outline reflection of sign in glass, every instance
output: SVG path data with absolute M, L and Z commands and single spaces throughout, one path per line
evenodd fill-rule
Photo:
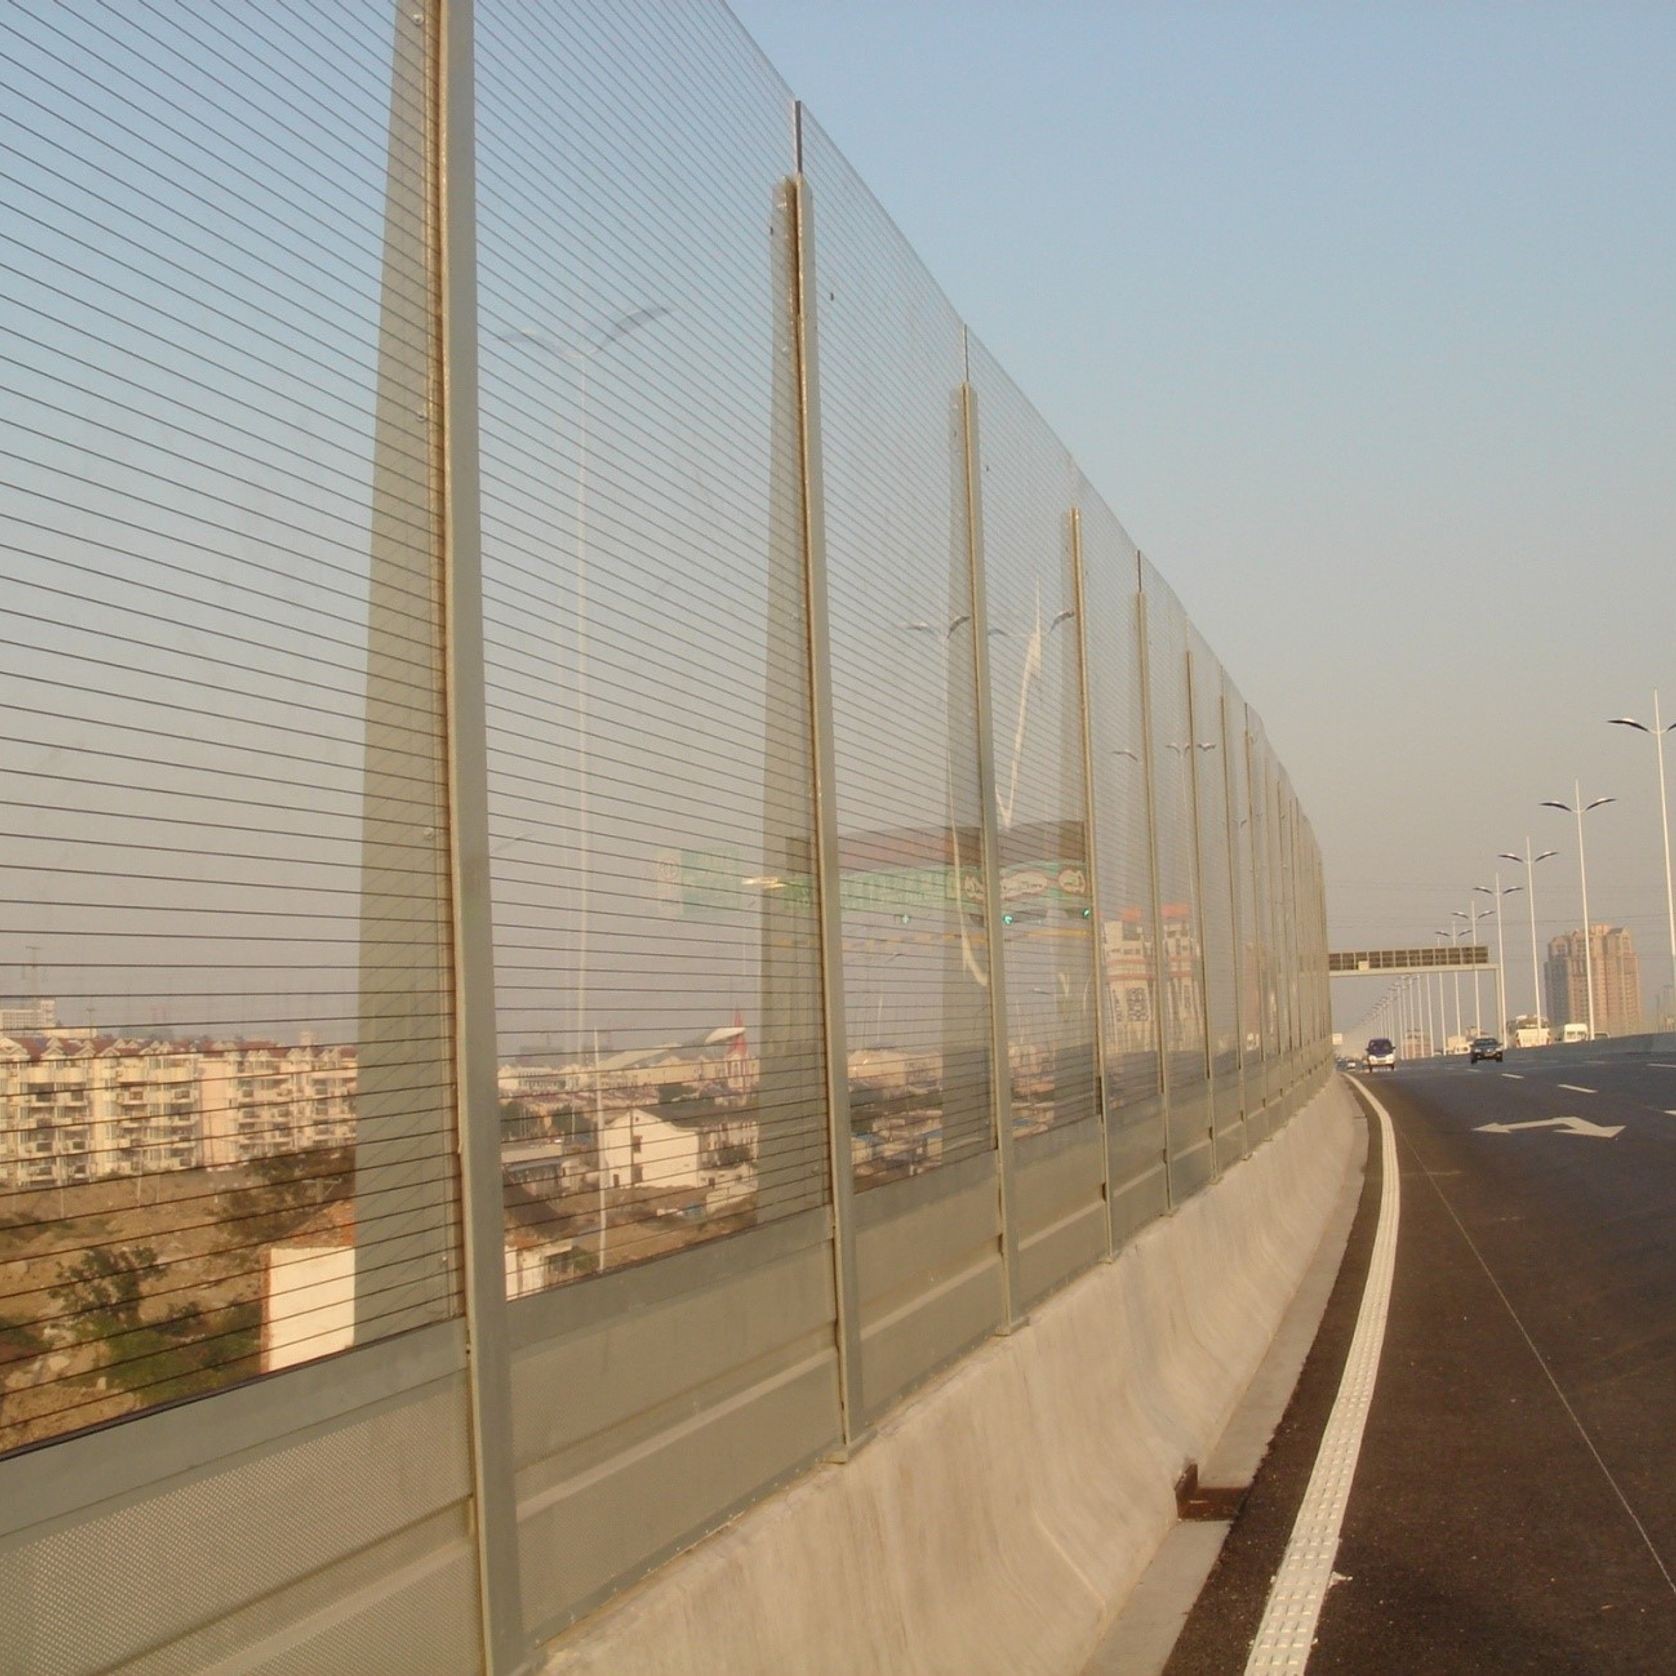
M 682 887 L 683 875 L 682 852 L 670 848 L 657 851 L 654 864 L 655 893 L 659 913 L 666 917 L 678 917 L 682 910 Z
M 807 873 L 750 874 L 735 851 L 665 850 L 655 854 L 655 888 L 660 912 L 669 916 L 698 916 L 743 911 L 772 892 L 778 899 L 806 906 L 813 902 L 813 882 Z M 845 912 L 881 911 L 899 914 L 938 909 L 958 899 L 970 907 L 981 908 L 984 897 L 984 878 L 979 868 L 930 867 L 845 872 L 840 879 L 841 905 Z M 1078 862 L 1016 863 L 1002 870 L 1002 900 L 1077 914 L 1086 912 L 1089 889 L 1086 869 Z

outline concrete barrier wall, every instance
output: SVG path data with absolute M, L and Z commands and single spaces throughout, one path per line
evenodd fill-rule
M 1600 1038 L 1592 1042 L 1561 1044 L 1556 1043 L 1543 1048 L 1510 1050 L 1521 1056 L 1534 1055 L 1572 1060 L 1627 1056 L 1676 1055 L 1676 1032 L 1656 1032 L 1629 1036 Z
M 948 1672 L 1054 1676 L 1081 1668 L 1110 1612 L 1134 1583 L 1175 1520 L 1174 1484 L 1187 1463 L 1207 1455 L 1259 1363 L 1320 1239 L 1352 1156 L 1352 1100 L 1343 1084 L 1330 1081 L 1284 1129 L 1206 1191 L 1035 1310 L 1021 1331 L 992 1340 L 884 1419 L 874 1440 L 848 1463 L 819 1467 L 552 1644 L 541 1667 L 548 1676 L 682 1676 Z

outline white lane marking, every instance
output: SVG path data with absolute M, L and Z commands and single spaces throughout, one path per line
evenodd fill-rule
M 1649 1062 L 1651 1068 L 1665 1069 L 1670 1070 L 1676 1070 L 1676 1064 L 1670 1064 L 1658 1062 Z
M 1385 1108 L 1358 1079 L 1352 1078 L 1380 1119 L 1382 1182 L 1379 1218 L 1358 1318 L 1341 1381 L 1312 1472 L 1245 1668 L 1246 1676 L 1300 1676 L 1306 1667 L 1325 1595 L 1333 1577 L 1333 1565 L 1377 1375 L 1391 1296 L 1400 1208 L 1400 1185 L 1393 1124 Z
M 1666 1109 L 1664 1114 L 1676 1117 L 1676 1109 Z
M 1560 1088 L 1568 1091 L 1577 1092 L 1588 1094 L 1594 1094 L 1598 1091 L 1592 1088 L 1562 1083 L 1557 1085 Z
M 1518 1073 L 1512 1073 L 1502 1072 L 1501 1075 L 1510 1080 L 1524 1080 L 1523 1075 Z
M 1611 1139 L 1622 1133 L 1624 1126 L 1598 1125 L 1575 1116 L 1562 1116 L 1543 1120 L 1533 1120 L 1513 1123 L 1497 1122 L 1476 1126 L 1476 1132 L 1499 1134 L 1509 1134 L 1521 1131 L 1556 1129 L 1572 1134 L 1596 1138 Z

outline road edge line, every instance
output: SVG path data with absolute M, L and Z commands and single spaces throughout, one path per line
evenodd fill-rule
M 1356 1325 L 1335 1401 L 1319 1445 L 1316 1460 L 1245 1665 L 1246 1676 L 1299 1676 L 1305 1670 L 1328 1587 L 1377 1376 L 1391 1297 L 1400 1209 L 1400 1184 L 1392 1119 L 1381 1102 L 1357 1078 L 1347 1078 L 1380 1121 L 1382 1174 L 1379 1218 Z

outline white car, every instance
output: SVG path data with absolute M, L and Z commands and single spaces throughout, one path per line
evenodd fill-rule
M 1369 1073 L 1381 1068 L 1394 1070 L 1397 1059 L 1396 1051 L 1393 1042 L 1386 1038 L 1376 1038 L 1368 1041 L 1366 1053 L 1366 1063 Z

